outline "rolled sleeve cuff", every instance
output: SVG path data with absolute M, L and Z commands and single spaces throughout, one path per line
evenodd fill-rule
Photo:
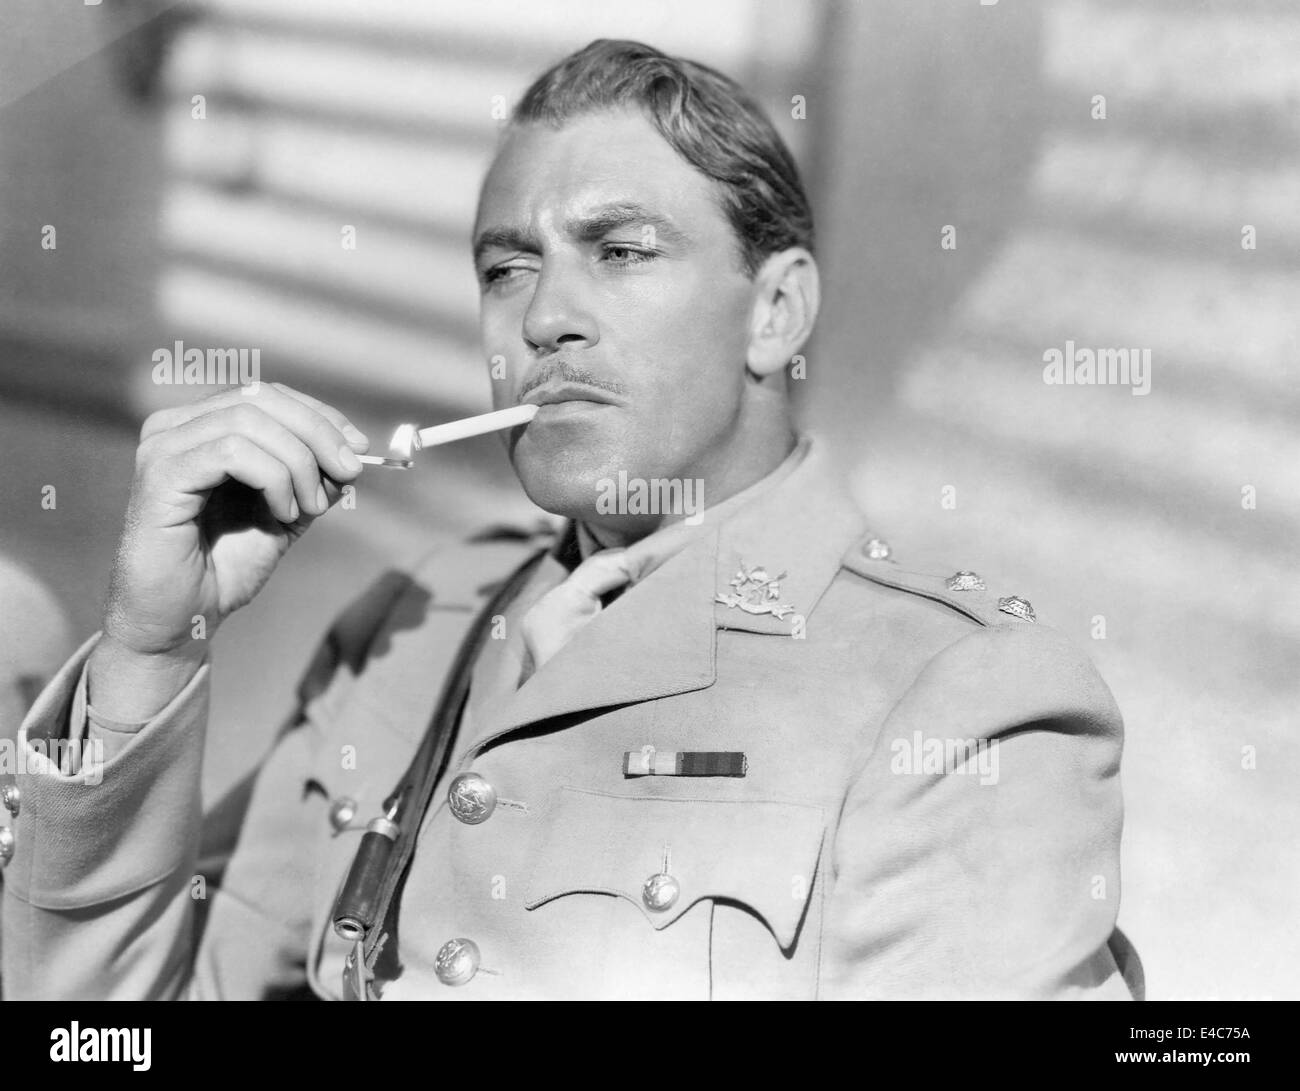
M 196 857 L 201 818 L 200 782 L 209 693 L 210 666 L 205 662 L 183 690 L 153 718 L 141 726 L 86 722 L 85 665 L 99 638 L 97 633 L 78 650 L 42 692 L 19 732 L 16 777 L 22 800 L 21 816 L 14 822 L 15 852 L 4 874 L 8 894 L 44 909 L 66 910 L 95 905 L 136 892 L 191 864 Z

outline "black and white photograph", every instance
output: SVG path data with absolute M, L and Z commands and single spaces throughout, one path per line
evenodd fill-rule
M 1123 1025 L 1095 1046 L 1108 1067 L 1250 1065 L 1252 1012 L 1300 996 L 1300 381 L 1300 5 L 1271 0 L 3 0 L 0 24 L 0 993 L 5 1000 L 1112 1001 Z M 148 1067 L 146 1039 L 62 1019 L 38 1056 Z M 1196 1018 L 1197 1005 L 1231 1002 L 1233 1019 Z

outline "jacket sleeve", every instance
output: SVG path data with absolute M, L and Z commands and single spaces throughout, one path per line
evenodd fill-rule
M 880 731 L 853 768 L 832 852 L 827 921 L 825 995 L 838 998 L 1130 998 L 1108 946 L 1116 922 L 1119 892 L 1121 718 L 1112 697 L 1089 661 L 1058 634 L 1041 626 L 1015 623 L 979 630 L 958 640 L 931 659 L 885 718 Z
M 121 745 L 112 747 L 99 769 L 85 762 L 75 774 L 40 759 L 41 741 L 65 738 L 72 719 L 84 706 L 84 667 L 98 637 L 84 644 L 43 692 L 22 727 L 19 746 L 25 768 L 17 770 L 22 809 L 14 824 L 15 850 L 4 881 L 3 983 L 6 999 L 87 999 L 261 998 L 288 992 L 305 984 L 311 892 L 317 861 L 309 850 L 324 818 L 323 800 L 304 806 L 304 778 L 317 742 L 310 724 L 314 704 L 332 702 L 353 680 L 370 639 L 400 589 L 383 580 L 346 613 L 328 635 L 299 688 L 299 706 L 256 773 L 243 819 L 229 825 L 236 835 L 217 887 L 199 870 L 203 830 L 200 797 L 201 760 L 206 736 L 210 665 L 205 664 L 177 698 Z

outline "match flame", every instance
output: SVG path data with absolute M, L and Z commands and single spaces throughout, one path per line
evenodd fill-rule
M 413 424 L 403 423 L 397 427 L 390 441 L 389 448 L 395 458 L 410 459 L 413 452 L 421 449 L 422 445 L 419 438 L 417 427 Z

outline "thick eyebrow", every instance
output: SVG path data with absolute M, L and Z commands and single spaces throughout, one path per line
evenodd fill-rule
M 570 237 L 582 242 L 595 241 L 613 231 L 629 227 L 641 229 L 652 227 L 657 238 L 681 245 L 689 241 L 688 236 L 670 218 L 633 203 L 611 203 L 564 222 L 564 230 Z M 495 248 L 540 253 L 543 245 L 537 235 L 527 228 L 501 225 L 485 228 L 476 237 L 473 248 L 474 261 L 479 261 L 485 251 Z
M 527 229 L 504 226 L 494 226 L 483 230 L 476 237 L 473 247 L 473 257 L 476 262 L 480 260 L 484 252 L 490 249 L 517 250 L 538 253 L 541 249 L 541 242 L 534 233 Z
M 628 227 L 644 228 L 652 226 L 656 235 L 673 242 L 684 243 L 688 241 L 684 232 L 667 217 L 634 203 L 611 203 L 597 208 L 579 217 L 566 221 L 565 230 L 570 236 L 583 241 L 594 241 L 613 231 Z

